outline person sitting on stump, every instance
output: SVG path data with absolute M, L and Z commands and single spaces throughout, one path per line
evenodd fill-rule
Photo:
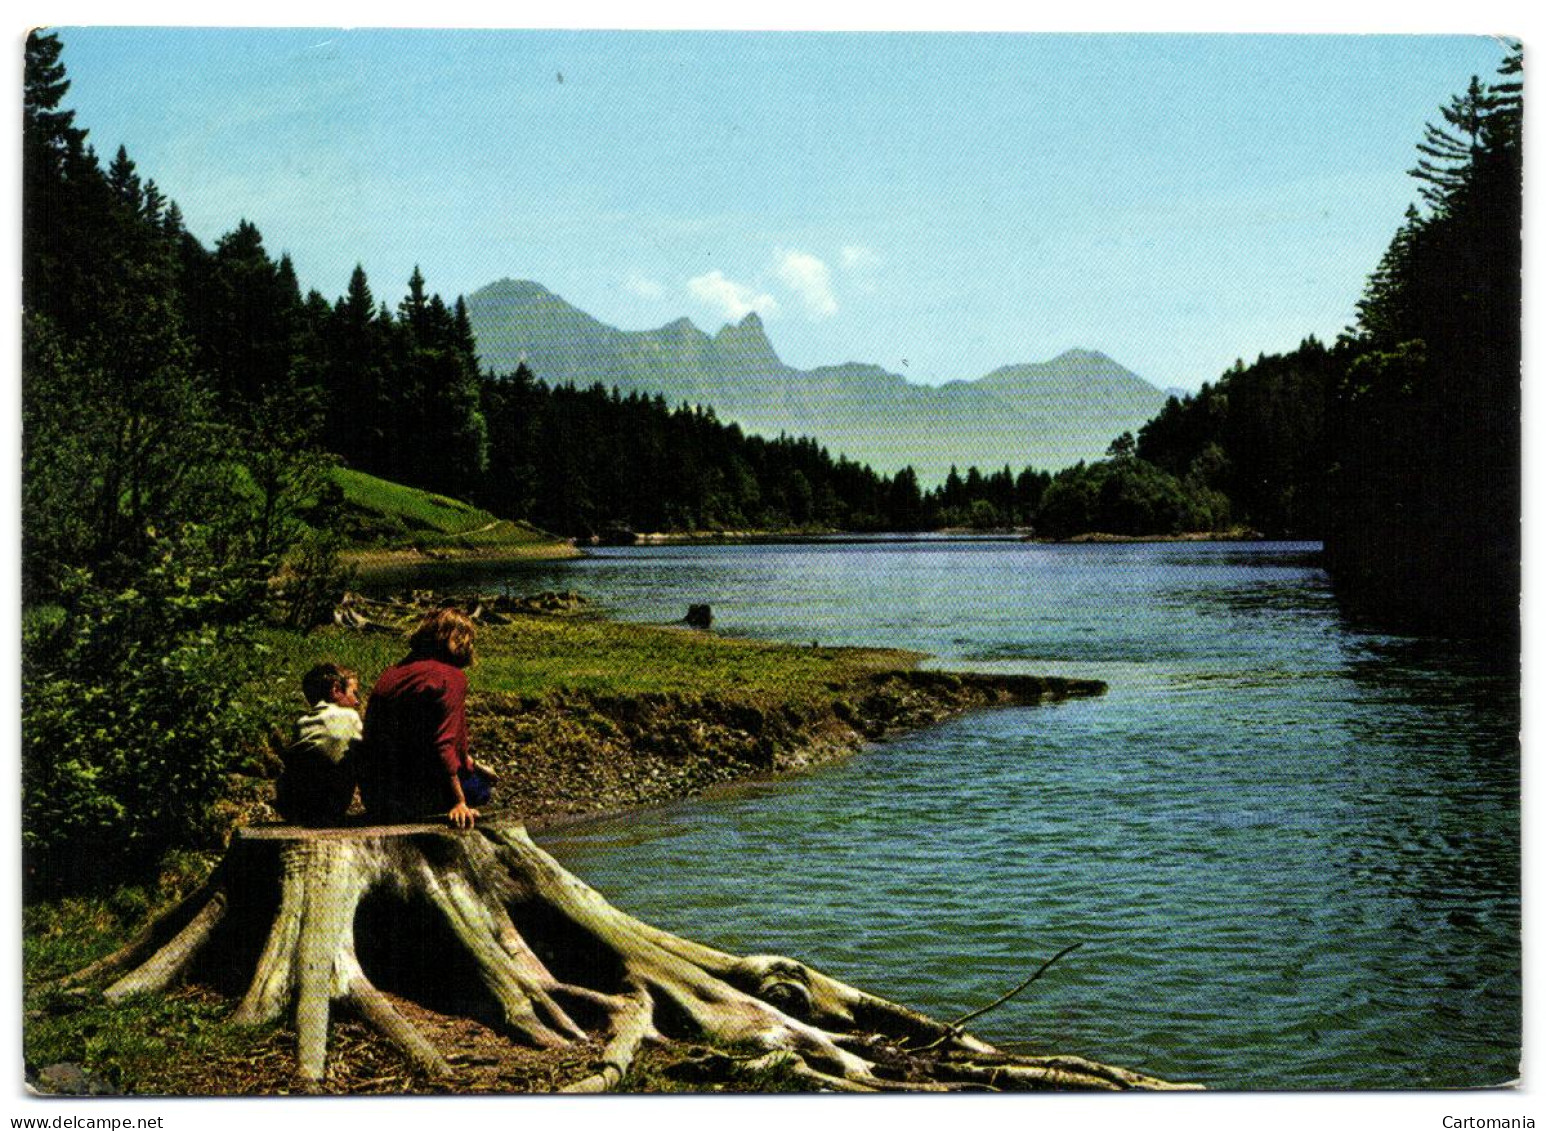
M 359 764 L 360 794 L 368 815 L 377 820 L 400 821 L 443 812 L 457 828 L 471 828 L 479 814 L 477 807 L 489 802 L 493 775 L 468 755 L 465 710 L 467 683 L 465 669 L 473 664 L 475 625 L 466 615 L 449 607 L 428 614 L 410 636 L 408 656 L 382 673 L 369 698 L 364 723 L 364 741 Z
M 283 818 L 292 823 L 314 825 L 336 824 L 345 817 L 355 793 L 354 760 L 362 736 L 357 673 L 329 661 L 314 666 L 302 678 L 302 690 L 310 709 L 297 720 L 297 738 L 279 753 L 285 768 L 278 782 L 274 805 Z

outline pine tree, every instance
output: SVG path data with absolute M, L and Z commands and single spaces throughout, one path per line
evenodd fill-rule
M 1415 170 L 1427 212 L 1410 211 L 1366 289 L 1358 324 L 1342 343 L 1346 361 L 1331 413 L 1332 519 L 1326 542 L 1327 562 L 1340 591 L 1355 608 L 1411 626 L 1487 638 L 1507 651 L 1518 634 L 1522 168 L 1520 160 L 1520 50 L 1515 46 L 1499 71 L 1506 81 L 1490 88 L 1473 79 L 1466 93 L 1441 109 L 1442 125 L 1429 125 L 1419 149 L 1424 156 Z
M 383 393 L 383 377 L 386 360 L 386 342 L 377 319 L 376 305 L 363 265 L 355 265 L 345 295 L 336 303 L 326 335 L 325 362 L 325 443 L 357 469 L 383 472 L 391 422 Z
M 411 334 L 422 335 L 426 330 L 425 324 L 427 309 L 424 278 L 417 264 L 410 278 L 408 294 L 398 306 L 398 318 Z
M 74 125 L 75 111 L 61 108 L 70 86 L 60 59 L 62 46 L 57 35 L 34 30 L 28 34 L 25 47 L 24 80 L 24 138 L 27 146 L 26 169 L 42 183 L 67 179 L 82 170 L 86 132 Z
M 1427 183 L 1419 190 L 1422 197 L 1435 207 L 1442 209 L 1450 198 L 1461 189 L 1481 150 L 1486 121 L 1499 107 L 1494 93 L 1474 75 L 1465 94 L 1454 98 L 1440 113 L 1446 125 L 1425 124 L 1424 139 L 1416 147 L 1424 155 L 1410 174 Z
M 114 160 L 108 170 L 108 183 L 119 200 L 137 214 L 141 212 L 144 201 L 140 180 L 134 163 L 129 157 L 125 148 L 120 145 Z
M 167 203 L 167 199 L 153 179 L 147 179 L 143 185 L 141 215 L 144 220 L 153 227 L 160 227 Z
M 300 297 L 292 266 L 276 264 L 265 249 L 261 233 L 254 224 L 242 219 L 235 230 L 218 239 L 201 292 L 194 300 L 200 361 L 211 380 L 229 419 L 243 427 L 253 426 L 258 413 L 273 414 L 298 395 L 293 379 L 296 367 L 295 351 L 300 328 Z
M 74 110 L 63 109 L 63 100 L 70 86 L 60 59 L 62 48 L 57 35 L 32 31 L 27 37 L 25 50 L 23 120 L 23 181 L 22 300 L 27 312 L 52 318 L 56 324 L 73 326 L 85 320 L 79 312 L 90 276 L 75 259 L 88 208 L 84 196 L 101 174 L 85 148 L 86 131 L 74 126 Z
M 478 359 L 476 339 L 471 324 L 468 309 L 464 297 L 458 296 L 454 309 L 454 336 L 453 341 L 456 349 L 473 365 L 474 369 L 478 370 Z

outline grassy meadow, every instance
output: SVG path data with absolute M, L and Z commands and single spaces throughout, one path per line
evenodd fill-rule
M 367 571 L 374 562 L 391 563 L 394 552 L 433 557 L 456 555 L 508 558 L 567 557 L 576 553 L 567 541 L 554 537 L 525 522 L 502 519 L 468 503 L 345 468 L 335 468 L 331 477 L 341 490 L 344 507 L 342 529 L 353 545 L 348 560 Z

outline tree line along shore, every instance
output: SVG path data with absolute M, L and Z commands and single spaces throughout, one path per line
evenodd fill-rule
M 1510 42 L 1498 74 L 1455 95 L 1418 139 L 1416 200 L 1367 280 L 1354 323 L 1331 344 L 1307 336 L 1296 349 L 1234 365 L 1193 394 L 1176 395 L 1138 432 L 1113 437 L 1103 458 L 1060 469 L 1036 467 L 1033 436 L 1022 467 L 952 469 L 941 484 L 923 484 L 910 466 L 885 474 L 824 448 L 819 437 L 758 437 L 717 418 L 714 408 L 594 385 L 548 383 L 537 371 L 483 372 L 465 303 L 436 295 L 416 268 L 395 306 L 376 295 L 361 264 L 337 299 L 301 289 L 289 255 L 274 256 L 246 219 L 208 248 L 188 232 L 176 202 L 121 149 L 104 165 L 64 104 L 69 88 L 59 36 L 38 32 L 27 39 L 23 143 L 24 593 L 29 601 L 54 599 L 84 569 L 99 586 L 121 585 L 161 553 L 191 560 L 217 546 L 227 561 L 315 569 L 331 547 L 329 464 L 471 503 L 499 519 L 582 540 L 614 531 L 1031 529 L 1053 539 L 1094 532 L 1126 537 L 1251 528 L 1269 537 L 1325 539 L 1328 565 L 1343 600 L 1404 627 L 1489 639 L 1517 637 L 1522 49 Z

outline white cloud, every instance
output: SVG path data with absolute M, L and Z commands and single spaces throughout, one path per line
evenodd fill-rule
M 624 281 L 624 287 L 633 294 L 639 297 L 647 299 L 657 299 L 662 297 L 664 293 L 664 288 L 659 282 L 634 271 Z
M 780 249 L 778 253 L 777 273 L 780 280 L 798 296 L 812 318 L 826 318 L 836 313 L 838 308 L 831 286 L 831 275 L 826 263 L 813 255 L 798 251 Z
M 756 293 L 754 289 L 726 278 L 722 272 L 717 269 L 690 279 L 687 285 L 693 296 L 706 304 L 716 308 L 727 318 L 738 320 L 753 312 L 763 315 L 772 315 L 778 311 L 778 303 L 774 297 L 765 293 Z
M 878 266 L 882 258 L 872 249 L 862 245 L 845 245 L 841 250 L 841 258 L 842 266 L 848 270 L 862 270 Z

